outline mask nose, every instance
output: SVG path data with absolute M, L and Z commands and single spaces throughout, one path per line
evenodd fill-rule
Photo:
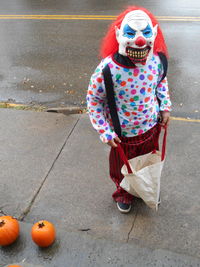
M 135 42 L 135 43 L 138 47 L 142 47 L 146 44 L 146 40 L 142 37 L 141 36 L 137 38 Z

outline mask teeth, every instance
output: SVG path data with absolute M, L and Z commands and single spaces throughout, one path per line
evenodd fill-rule
M 131 49 L 127 49 L 127 54 L 128 56 L 133 58 L 142 59 L 146 57 L 148 53 L 148 49 L 147 48 L 145 49 L 140 51 L 138 50 Z

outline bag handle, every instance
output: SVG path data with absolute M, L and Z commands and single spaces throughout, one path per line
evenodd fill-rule
M 127 168 L 129 174 L 133 173 L 132 172 L 132 170 L 129 163 L 127 158 L 121 145 L 119 144 L 121 143 L 118 143 L 116 148 L 118 151 L 120 155 L 121 160 L 123 161 Z
M 127 158 L 121 145 L 119 144 L 121 143 L 118 143 L 116 149 L 117 149 L 121 159 L 123 161 L 127 168 L 129 174 L 133 173 L 131 167 Z M 161 161 L 163 161 L 165 157 L 166 149 L 167 132 L 167 126 L 161 126 L 163 127 L 165 132 L 164 133 L 162 147 Z
M 164 133 L 162 146 L 162 150 L 161 161 L 163 161 L 165 159 L 166 149 L 167 133 L 167 126 L 166 125 L 161 127 L 165 128 L 164 129 Z

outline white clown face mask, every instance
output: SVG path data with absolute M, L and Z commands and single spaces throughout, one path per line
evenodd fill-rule
M 120 55 L 126 56 L 135 64 L 143 64 L 147 62 L 151 58 L 153 54 L 153 49 L 154 43 L 157 33 L 157 25 L 153 26 L 151 20 L 148 15 L 144 12 L 140 10 L 136 10 L 128 13 L 123 20 L 120 29 L 116 28 L 116 38 L 119 44 L 119 48 L 118 51 Z

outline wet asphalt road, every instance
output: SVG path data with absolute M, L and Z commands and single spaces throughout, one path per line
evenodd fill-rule
M 4 101 L 27 104 L 39 104 L 51 107 L 63 107 L 71 105 L 84 106 L 86 92 L 90 76 L 99 61 L 98 52 L 100 41 L 112 20 L 71 20 L 37 19 L 28 20 L 22 19 L 6 19 L 3 15 L 0 19 L 0 82 L 0 102 Z M 133 2 L 148 8 L 157 16 L 176 16 L 176 18 L 169 21 L 164 20 L 160 21 L 168 46 L 170 56 L 168 76 L 173 104 L 173 115 L 183 117 L 200 118 L 199 101 L 200 97 L 199 60 L 199 52 L 200 40 L 199 36 L 200 16 L 200 4 L 198 0 L 186 1 L 181 0 L 175 1 L 138 1 Z M 95 1 L 62 1 L 26 0 L 16 1 L 10 0 L 0 2 L 0 15 L 30 14 L 57 15 L 75 14 L 94 15 L 117 15 L 124 7 L 124 1 Z M 177 16 L 194 18 L 190 21 L 177 21 Z M 133 1 L 126 1 L 127 6 Z

